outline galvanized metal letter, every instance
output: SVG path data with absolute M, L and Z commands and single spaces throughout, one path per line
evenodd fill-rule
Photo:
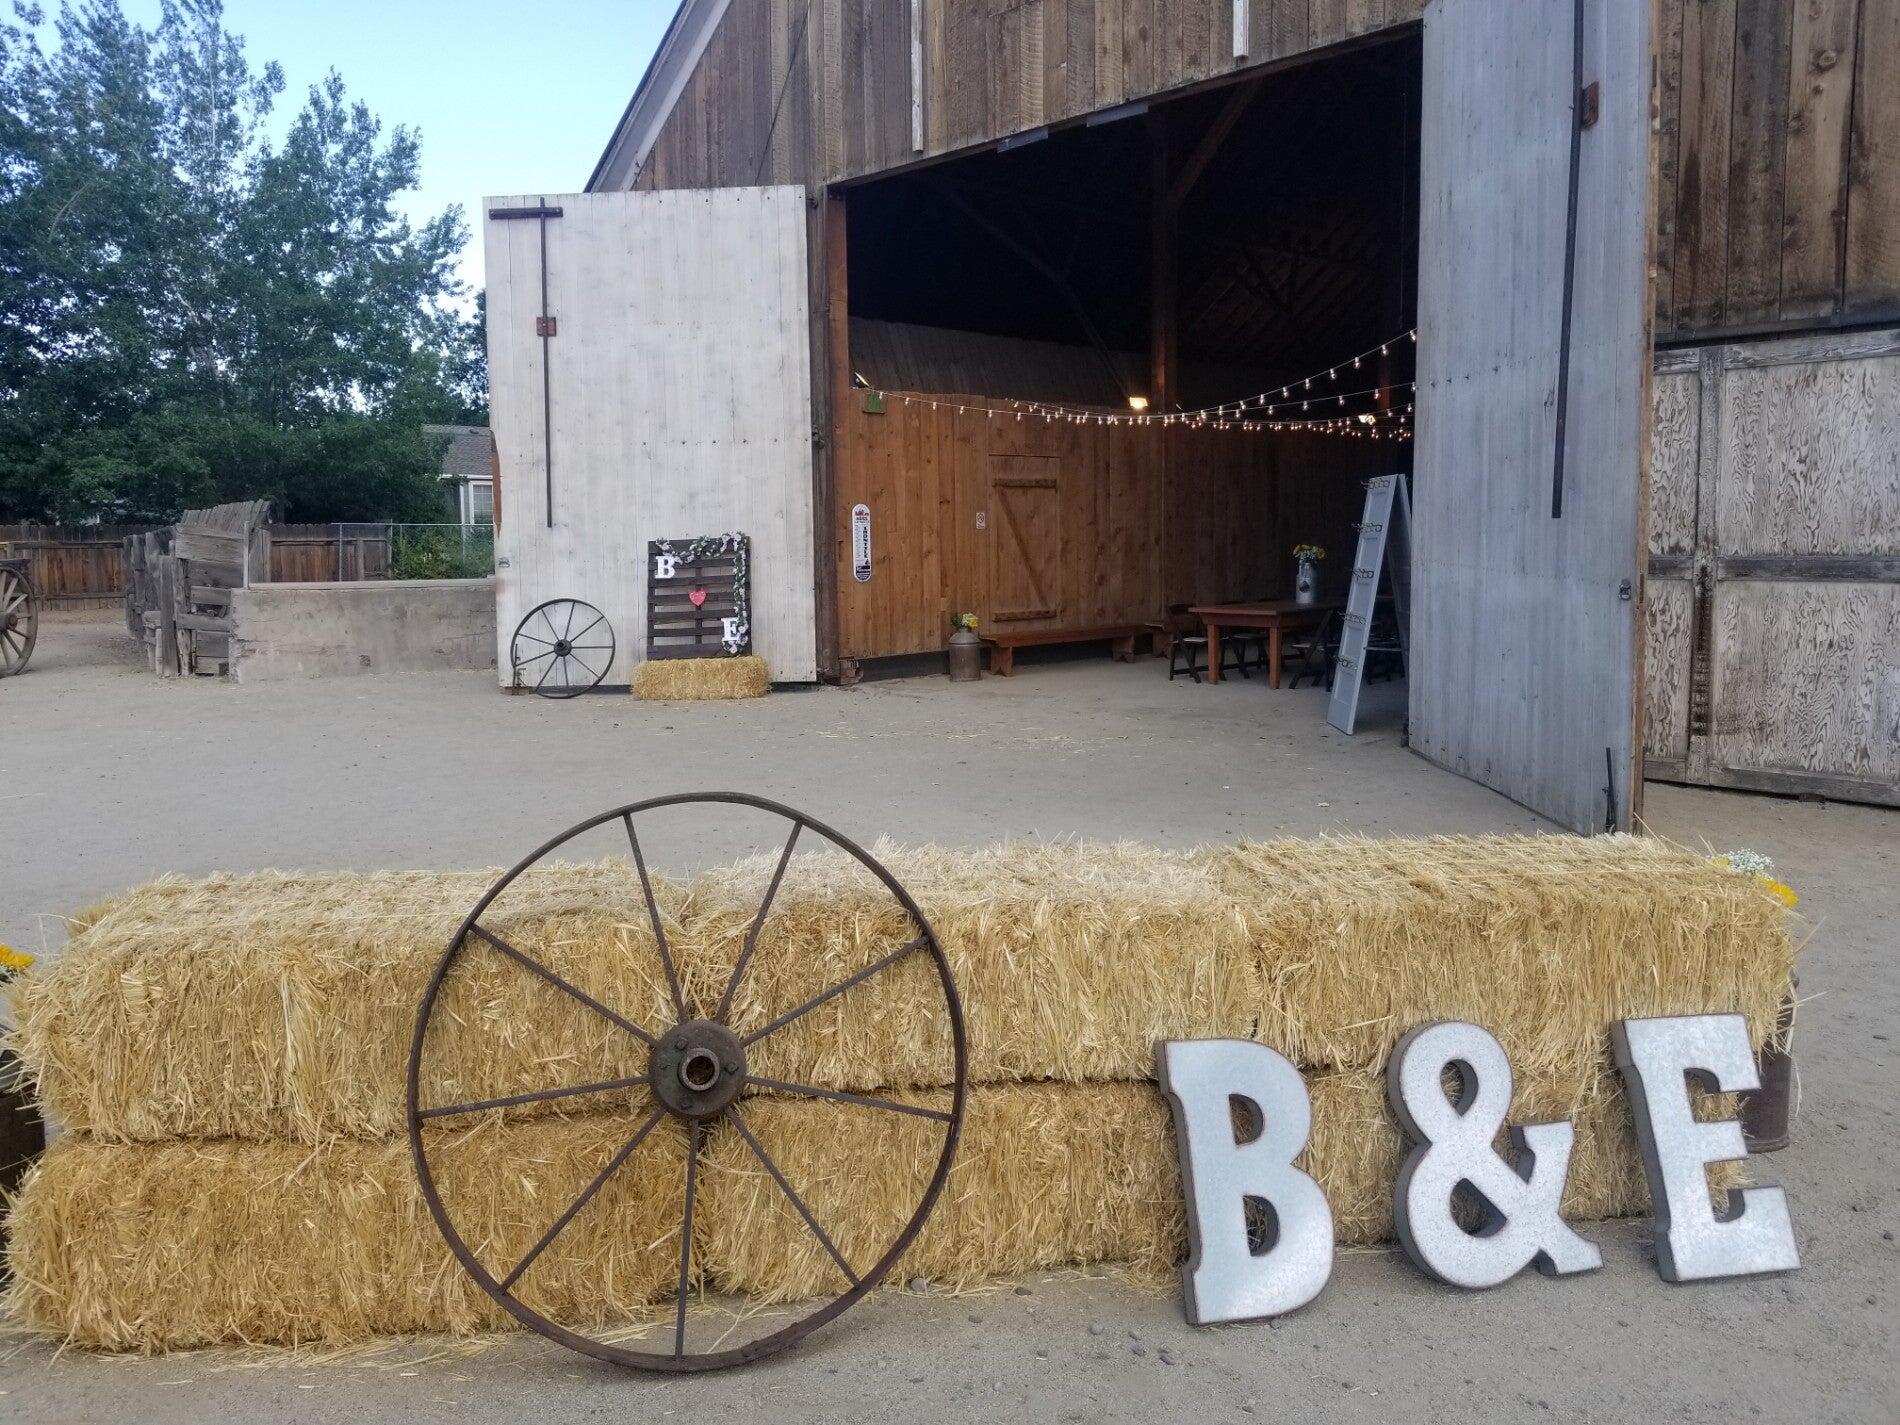
M 1291 1163 L 1305 1146 L 1311 1129 L 1311 1105 L 1301 1074 L 1288 1060 L 1266 1046 L 1246 1040 L 1164 1042 L 1156 1049 L 1160 1084 L 1171 1102 L 1187 1208 L 1191 1253 L 1183 1275 L 1186 1316 L 1195 1325 L 1264 1317 L 1291 1311 L 1315 1299 L 1329 1278 L 1334 1252 L 1333 1214 L 1320 1186 Z M 1256 1253 L 1249 1238 L 1248 1213 L 1250 1199 L 1277 1228 L 1272 1241 Z M 1235 1102 L 1261 1129 L 1246 1142 L 1238 1141 L 1234 1118 Z
M 1663 1279 L 1674 1282 L 1790 1270 L 1800 1265 L 1785 1196 L 1779 1186 L 1730 1190 L 1726 1209 L 1719 1217 L 1713 1208 L 1706 1170 L 1708 1163 L 1746 1158 L 1747 1151 L 1741 1127 L 1735 1120 L 1702 1123 L 1695 1118 L 1686 1088 L 1687 1080 L 1715 1092 L 1751 1091 L 1760 1086 L 1743 1016 L 1729 1014 L 1624 1020 L 1612 1027 L 1612 1041 L 1630 1100 L 1655 1215 L 1658 1270 Z
M 1450 1284 L 1477 1290 L 1501 1284 L 1533 1262 L 1546 1275 L 1571 1274 L 1601 1267 L 1601 1251 L 1564 1224 L 1559 1211 L 1575 1132 L 1568 1121 L 1511 1129 L 1517 1162 L 1508 1162 L 1494 1151 L 1493 1143 L 1509 1112 L 1514 1081 L 1506 1053 L 1492 1034 L 1470 1023 L 1444 1022 L 1415 1028 L 1400 1041 L 1387 1065 L 1387 1093 L 1394 1112 L 1415 1145 L 1399 1173 L 1394 1200 L 1395 1231 L 1406 1252 L 1423 1271 Z M 1453 1196 L 1462 1182 L 1483 1198 L 1484 1221 L 1474 1232 L 1454 1217 Z M 1461 1092 L 1456 1105 L 1447 1098 L 1443 1080 L 1448 1067 L 1460 1078 Z

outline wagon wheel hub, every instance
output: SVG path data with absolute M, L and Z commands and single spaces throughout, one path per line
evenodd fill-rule
M 658 1038 L 650 1054 L 649 1082 L 656 1097 L 674 1116 L 701 1122 L 716 1117 L 729 1106 L 746 1081 L 746 1058 L 739 1038 L 722 1024 L 698 1019 L 685 1022 Z

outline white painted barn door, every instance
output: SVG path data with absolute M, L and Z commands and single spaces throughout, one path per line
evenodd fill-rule
M 1571 143 L 1573 0 L 1430 0 L 1425 13 L 1420 227 L 1419 338 L 1410 732 L 1415 750 L 1579 832 L 1627 827 L 1640 794 L 1638 706 L 1650 325 L 1652 6 L 1644 0 L 1584 0 L 1583 83 L 1598 85 L 1600 115 L 1581 135 L 1562 514 L 1552 516 Z
M 624 687 L 645 650 L 646 542 L 739 531 L 751 537 L 752 638 L 776 682 L 816 678 L 812 420 L 805 191 L 800 187 L 492 198 L 485 203 L 491 413 L 501 477 L 497 562 L 498 664 L 502 685 L 511 683 L 509 641 L 521 617 L 545 600 L 574 597 L 606 614 L 618 646 L 608 683 Z M 545 343 L 536 326 L 543 313 L 543 222 L 494 213 L 547 207 L 562 210 L 545 221 L 546 312 L 555 320 Z

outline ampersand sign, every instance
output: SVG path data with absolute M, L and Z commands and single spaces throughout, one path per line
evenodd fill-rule
M 1394 1206 L 1396 1232 L 1405 1251 L 1423 1271 L 1449 1284 L 1475 1289 L 1499 1285 L 1533 1262 L 1546 1275 L 1572 1274 L 1601 1267 L 1601 1251 L 1562 1222 L 1560 1208 L 1575 1131 L 1568 1121 L 1510 1129 L 1516 1164 L 1498 1155 L 1492 1146 L 1513 1101 L 1513 1078 L 1507 1056 L 1494 1036 L 1470 1023 L 1445 1022 L 1414 1029 L 1402 1039 L 1388 1063 L 1387 1085 L 1390 1104 L 1414 1146 L 1398 1176 Z M 1475 1232 L 1466 1230 L 1453 1214 L 1453 1195 L 1462 1182 L 1483 1199 L 1484 1221 Z M 1456 1073 L 1462 1087 L 1456 1105 L 1447 1098 L 1442 1079 L 1448 1067 Z

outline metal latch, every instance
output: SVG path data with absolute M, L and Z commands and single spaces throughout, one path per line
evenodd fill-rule
M 1633 585 L 1631 580 L 1625 579 L 1620 582 L 1618 593 L 1621 601 L 1628 602 L 1632 600 L 1633 594 Z

